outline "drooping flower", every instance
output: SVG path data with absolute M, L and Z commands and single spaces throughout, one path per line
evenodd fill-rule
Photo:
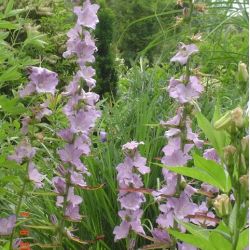
M 141 219 L 143 212 L 140 208 L 139 210 L 131 211 L 133 210 L 122 210 L 118 212 L 119 215 L 122 220 L 121 224 L 120 225 L 115 227 L 114 229 L 115 241 L 122 239 L 127 237 L 130 230 L 132 230 L 137 233 L 140 233 L 145 234 L 145 233 L 141 224 Z
M 96 25 L 98 22 L 97 12 L 99 8 L 99 5 L 95 4 L 91 4 L 90 0 L 87 0 L 83 5 L 83 7 L 76 7 L 74 8 L 74 12 L 78 17 L 77 24 L 83 26 L 93 29 L 95 29 Z
M 28 171 L 29 179 L 30 181 L 34 182 L 35 186 L 38 188 L 42 188 L 44 185 L 45 184 L 41 181 L 43 181 L 45 177 L 45 175 L 40 174 L 35 165 L 33 162 L 30 162 L 28 167 Z
M 220 160 L 218 155 L 215 149 L 213 148 L 209 148 L 211 149 L 206 149 L 203 154 L 203 157 L 207 159 L 208 160 L 212 160 L 216 162 L 219 162 Z
M 13 160 L 20 164 L 23 163 L 24 160 L 31 160 L 34 156 L 36 152 L 35 148 L 34 148 L 26 141 L 22 141 L 16 148 L 14 153 L 8 157 L 9 160 Z
M 64 149 L 57 150 L 61 160 L 66 163 L 70 163 L 74 165 L 78 170 L 84 173 L 87 173 L 87 170 L 83 163 L 81 162 L 80 157 L 82 155 L 82 151 L 80 149 L 76 148 L 74 144 L 66 144 L 64 148 Z
M 45 68 L 39 67 L 30 67 L 30 73 L 29 78 L 30 82 L 26 85 L 24 89 L 19 92 L 19 93 L 22 98 L 36 92 L 39 93 L 50 93 L 54 95 L 58 81 L 58 77 L 57 73 L 51 71 Z
M 103 141 L 103 143 L 107 141 L 107 133 L 104 131 L 100 131 L 100 139 L 102 143 Z
M 6 236 L 11 234 L 13 230 L 14 226 L 15 228 L 16 219 L 16 215 L 10 215 L 9 217 L 5 218 L 0 218 L 0 235 L 2 236 Z
M 201 84 L 199 80 L 196 76 L 190 76 L 188 79 L 188 83 L 184 85 L 185 77 L 183 76 L 179 79 L 175 79 L 172 77 L 169 82 L 168 91 L 170 96 L 180 103 L 183 104 L 199 98 L 201 93 L 203 92 L 204 88 Z
M 171 58 L 170 62 L 178 62 L 182 65 L 184 65 L 186 64 L 188 60 L 191 55 L 198 52 L 199 51 L 197 46 L 194 44 L 186 45 L 183 43 L 181 43 L 179 49 L 179 50 L 175 56 Z
M 153 237 L 156 242 L 167 243 L 171 243 L 171 239 L 169 235 L 166 230 L 158 228 L 154 228 L 151 232 L 151 233 Z
M 197 250 L 197 248 L 189 244 L 185 243 L 177 243 L 178 245 L 178 250 Z

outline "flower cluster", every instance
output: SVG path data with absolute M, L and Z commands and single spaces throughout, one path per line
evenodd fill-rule
M 145 143 L 139 142 L 131 141 L 131 142 L 124 144 L 122 148 L 126 156 L 123 163 L 119 164 L 117 167 L 117 171 L 118 173 L 117 178 L 119 189 L 119 194 L 118 199 L 121 205 L 122 210 L 118 213 L 122 220 L 121 224 L 114 229 L 115 240 L 123 239 L 127 237 L 130 230 L 132 230 L 135 232 L 144 234 L 144 231 L 140 221 L 143 213 L 142 209 L 140 209 L 142 203 L 145 202 L 145 198 L 144 194 L 140 191 L 143 186 L 141 175 L 144 175 L 150 172 L 150 168 L 146 166 L 146 158 L 142 157 L 138 151 L 138 146 Z
M 179 51 L 171 60 L 171 62 L 177 62 L 183 65 L 187 64 L 187 74 L 183 75 L 178 79 L 171 77 L 167 90 L 169 94 L 179 105 L 176 115 L 165 122 L 161 121 L 161 125 L 169 129 L 164 133 L 169 143 L 162 149 L 164 155 L 161 160 L 162 163 L 167 166 L 182 166 L 187 164 L 192 158 L 190 154 L 191 149 L 195 146 L 199 148 L 203 147 L 203 141 L 199 139 L 198 135 L 192 131 L 192 123 L 190 115 L 190 108 L 193 101 L 199 98 L 203 91 L 203 87 L 198 77 L 189 75 L 189 67 L 188 63 L 191 55 L 198 52 L 198 48 L 193 44 L 189 45 L 181 44 Z M 213 218 L 215 217 L 213 213 L 209 212 L 205 202 L 198 205 L 192 202 L 192 195 L 198 191 L 188 184 L 184 184 L 185 188 L 181 187 L 181 183 L 185 183 L 185 178 L 166 169 L 163 169 L 164 180 L 166 184 L 160 189 L 152 193 L 156 200 L 160 201 L 165 200 L 165 203 L 160 204 L 159 208 L 161 213 L 157 219 L 158 228 L 153 230 L 157 230 L 157 232 L 170 227 L 174 228 L 178 227 L 182 231 L 186 231 L 182 226 L 177 224 L 175 219 L 183 221 L 190 221 L 196 224 L 200 224 L 208 226 L 213 226 L 215 225 L 214 221 L 207 220 L 208 217 Z M 185 243 L 178 243 L 178 249 L 188 249 L 192 250 L 196 248 Z M 162 242 L 167 242 L 172 243 L 170 238 L 164 231 L 165 236 L 163 238 Z M 155 236 L 153 231 L 151 235 Z M 155 238 L 159 240 L 159 236 Z
M 22 119 L 22 125 L 21 132 L 24 138 L 22 140 L 15 148 L 14 152 L 7 158 L 16 162 L 21 165 L 25 165 L 26 169 L 25 172 L 25 176 L 23 180 L 23 184 L 22 191 L 19 198 L 18 205 L 16 209 L 16 214 L 11 216 L 7 218 L 0 219 L 0 235 L 11 235 L 11 241 L 10 245 L 12 245 L 13 238 L 15 225 L 20 211 L 22 199 L 25 193 L 25 188 L 27 181 L 32 182 L 36 188 L 42 188 L 44 185 L 43 181 L 46 176 L 41 174 L 38 170 L 34 162 L 34 158 L 36 153 L 36 148 L 32 147 L 31 143 L 32 139 L 29 136 L 29 125 L 34 121 L 40 122 L 42 118 L 46 115 L 50 115 L 52 112 L 48 109 L 49 105 L 48 101 L 44 102 L 46 103 L 38 104 L 34 107 L 31 108 L 31 116 L 27 116 Z M 35 94 L 50 94 L 54 95 L 58 81 L 57 74 L 47 69 L 39 67 L 31 67 L 28 69 L 29 75 L 29 82 L 19 93 L 21 98 Z
M 62 55 L 66 58 L 76 56 L 79 67 L 78 71 L 73 77 L 73 79 L 62 94 L 63 96 L 67 97 L 67 102 L 63 108 L 63 111 L 66 116 L 69 123 L 69 127 L 59 131 L 58 136 L 65 141 L 64 147 L 58 150 L 58 154 L 62 163 L 57 170 L 58 175 L 52 179 L 54 190 L 57 195 L 56 206 L 63 208 L 63 215 L 67 220 L 74 221 L 80 221 L 81 219 L 79 212 L 80 204 L 84 201 L 81 197 L 75 194 L 75 188 L 86 188 L 87 184 L 85 179 L 86 175 L 90 175 L 87 168 L 81 160 L 81 156 L 88 156 L 90 153 L 91 141 L 89 137 L 97 119 L 102 114 L 95 106 L 99 99 L 99 96 L 90 90 L 95 86 L 95 81 L 93 78 L 95 74 L 95 70 L 87 64 L 95 61 L 94 53 L 97 49 L 94 40 L 91 35 L 91 30 L 93 30 L 98 22 L 97 11 L 99 6 L 95 4 L 91 4 L 89 0 L 87 0 L 82 7 L 75 7 L 74 12 L 78 17 L 76 25 L 68 33 L 67 51 Z M 85 82 L 89 90 L 87 93 L 83 90 Z

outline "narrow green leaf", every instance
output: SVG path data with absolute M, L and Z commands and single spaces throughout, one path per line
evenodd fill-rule
M 202 169 L 195 167 L 189 168 L 191 167 L 169 167 L 163 166 L 166 168 L 176 173 L 193 178 L 212 185 L 218 188 L 223 191 L 224 191 L 224 187 L 220 185 L 220 183 L 209 175 L 209 173 L 208 173 Z
M 238 244 L 236 250 L 242 250 L 246 248 L 248 246 L 249 242 L 249 229 L 245 229 L 245 230 L 241 232 L 239 237 Z
M 199 226 L 195 225 L 191 223 L 186 223 L 182 221 L 178 220 L 177 220 L 179 224 L 183 225 L 190 233 L 201 238 L 205 238 L 203 239 L 208 240 L 209 238 L 209 230 L 203 228 Z
M 193 155 L 194 161 L 194 165 L 199 168 L 203 169 L 215 180 L 224 188 L 225 192 L 226 192 L 230 191 L 231 187 L 231 180 L 229 175 L 225 169 L 220 165 L 214 161 L 210 160 L 208 160 L 196 154 Z
M 223 249 L 232 250 L 232 246 L 231 242 L 224 238 L 222 234 L 218 233 L 219 232 L 212 231 L 210 235 L 210 241 L 212 245 L 213 245 L 216 250 L 221 250 Z
M 223 152 L 222 152 L 224 147 L 230 143 L 230 141 L 229 137 L 227 133 L 223 131 L 219 131 L 215 130 L 211 124 L 203 114 L 199 112 L 197 112 L 196 115 L 197 121 L 199 126 L 202 130 L 209 141 L 216 150 L 219 155 L 222 156 Z
M 4 15 L 8 14 L 13 8 L 14 2 L 14 0 L 9 0 L 5 10 Z
M 7 30 L 17 29 L 19 28 L 19 24 L 15 24 L 12 22 L 7 21 L 3 20 L 0 20 L 0 29 L 9 29 Z
M 187 243 L 197 247 L 203 250 L 216 250 L 216 249 L 212 247 L 209 241 L 194 235 L 190 234 L 181 233 L 172 229 L 169 229 L 168 231 L 171 235 L 180 240 Z
M 1 75 L 0 76 L 0 87 L 2 84 L 2 82 L 11 81 L 18 80 L 21 76 L 21 75 L 18 71 L 17 67 L 15 66 L 11 67 L 8 70 L 4 71 L 5 72 Z

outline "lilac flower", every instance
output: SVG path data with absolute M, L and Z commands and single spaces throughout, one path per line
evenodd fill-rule
M 195 213 L 196 216 L 197 214 L 197 218 L 192 218 L 191 220 L 194 224 L 206 226 L 216 226 L 216 222 L 215 222 L 212 220 L 206 219 L 206 217 L 213 218 L 211 219 L 215 218 L 215 214 L 209 211 L 208 210 L 207 206 L 205 202 L 202 202 L 200 206 L 197 209 Z
M 34 182 L 34 183 L 37 188 L 41 188 L 44 186 L 44 182 L 43 184 L 42 182 L 45 177 L 45 175 L 40 174 L 38 170 L 36 168 L 35 164 L 32 162 L 30 162 L 28 167 L 28 171 L 29 179 L 30 181 Z
M 161 212 L 162 212 L 159 216 L 157 220 L 157 222 L 160 226 L 164 228 L 173 227 L 174 223 L 174 218 L 176 218 L 180 220 L 184 220 L 188 215 L 194 215 L 197 210 L 197 206 L 192 202 L 191 202 L 189 197 L 183 192 L 180 196 L 179 198 L 170 198 L 168 199 L 166 204 L 163 204 L 159 207 Z
M 166 169 L 163 169 L 163 173 L 164 179 L 166 183 L 161 189 L 152 192 L 152 194 L 157 200 L 159 197 L 160 196 L 170 196 L 174 195 L 176 191 L 177 181 L 177 174 L 170 171 Z
M 99 5 L 90 3 L 90 0 L 87 0 L 83 5 L 83 7 L 76 7 L 74 8 L 74 12 L 78 17 L 77 24 L 83 26 L 95 29 L 96 25 L 98 22 L 97 12 L 99 8 Z
M 87 185 L 84 179 L 83 180 L 83 175 L 75 171 L 71 171 L 71 172 L 70 178 L 71 184 L 76 185 L 82 187 L 88 186 Z
M 213 186 L 206 183 L 202 183 L 201 186 L 202 189 L 206 192 L 219 193 L 219 189 L 215 187 L 213 187 Z
M 79 196 L 78 195 L 74 195 L 74 188 L 72 187 L 70 187 L 68 192 L 67 201 L 70 204 L 74 207 L 75 207 L 82 203 L 83 199 Z M 63 202 L 64 200 L 63 196 L 58 196 L 57 199 L 57 206 L 61 207 L 63 206 Z
M 100 131 L 100 139 L 102 143 L 103 141 L 103 143 L 107 141 L 107 133 L 104 131 Z
M 69 143 L 71 143 L 73 141 L 73 137 L 74 135 L 72 131 L 68 128 L 67 129 L 63 129 L 57 132 L 58 137 L 59 136 L 65 141 Z
M 56 216 L 57 215 L 51 214 L 50 216 L 50 220 L 53 225 L 57 225 L 58 224 L 58 220 Z
M 94 69 L 90 66 L 86 67 L 80 68 L 82 69 L 78 71 L 77 75 L 79 78 L 83 78 L 86 82 L 87 86 L 91 89 L 95 87 L 96 81 L 93 77 L 95 74 L 95 69 Z
M 9 160 L 13 160 L 20 164 L 26 159 L 29 160 L 33 158 L 36 152 L 35 148 L 34 148 L 26 141 L 22 141 L 16 148 L 14 153 L 8 157 Z
M 58 194 L 64 194 L 66 190 L 66 182 L 64 178 L 56 176 L 56 178 L 55 176 L 52 180 L 53 185 L 55 189 L 55 192 Z
M 130 230 L 132 230 L 135 232 L 145 234 L 145 233 L 142 226 L 141 225 L 140 219 L 141 219 L 143 212 L 141 209 L 133 211 L 129 210 L 122 210 L 118 213 L 122 220 L 121 224 L 120 225 L 115 227 L 114 229 L 115 241 L 119 240 L 120 239 L 125 238 L 127 237 Z
M 81 151 L 81 155 L 85 155 L 85 156 L 89 155 L 91 150 L 90 149 L 90 142 L 89 138 L 86 134 L 82 134 L 82 135 L 77 137 L 74 142 L 74 145 L 76 149 Z
M 79 206 L 74 206 L 71 204 L 70 204 L 66 207 L 65 216 L 68 217 L 70 220 L 78 222 L 79 221 L 83 218 L 82 217 L 79 213 Z
M 25 135 L 28 133 L 28 126 L 31 121 L 31 118 L 26 116 L 27 117 L 22 118 L 21 122 L 22 124 L 21 132 Z
M 129 142 L 125 144 L 122 146 L 122 150 L 125 152 L 130 151 L 128 152 L 132 151 L 135 151 L 138 147 L 139 145 L 143 145 L 144 143 L 145 142 L 140 142 L 133 141 Z
M 30 81 L 23 90 L 22 89 L 19 93 L 22 98 L 31 94 L 35 92 L 40 93 L 49 93 L 54 94 L 55 92 L 56 87 L 58 83 L 58 76 L 56 73 L 49 70 L 45 68 L 37 67 L 31 67 L 30 69 L 30 73 L 29 77 Z
M 171 239 L 169 235 L 166 230 L 165 230 L 158 228 L 154 228 L 151 232 L 152 235 L 156 242 L 167 243 L 171 243 Z
M 139 209 L 142 203 L 146 200 L 144 195 L 142 193 L 138 192 L 133 192 L 129 193 L 125 192 L 120 192 L 120 194 L 118 198 L 121 204 L 121 207 L 127 209 L 131 210 L 135 210 Z
M 170 139 L 169 138 L 169 143 L 161 150 L 164 152 L 164 156 L 161 161 L 162 161 L 163 164 L 167 166 L 176 166 L 185 165 L 191 158 L 188 154 L 188 153 L 191 149 L 194 146 L 190 144 L 186 144 L 184 147 L 184 150 L 181 149 L 181 138 L 179 137 L 175 137 Z
M 20 245 L 22 241 L 20 238 L 16 238 L 13 242 L 12 244 L 12 248 L 15 250 L 16 250 L 20 249 Z
M 179 109 L 178 107 L 177 114 L 177 115 L 165 122 L 161 121 L 161 123 L 160 124 L 164 126 L 179 126 L 183 115 L 183 109 L 181 106 Z
M 71 126 L 71 130 L 75 133 L 79 132 L 86 133 L 90 130 L 89 129 L 93 128 L 98 117 L 99 118 L 101 114 L 99 111 L 98 111 L 94 109 L 90 109 L 86 110 L 81 109 L 75 116 L 70 116 L 69 118 Z
M 49 108 L 48 110 L 49 103 L 47 102 L 40 104 L 39 111 L 36 113 L 35 117 L 38 121 L 42 121 L 40 120 L 45 116 L 49 116 L 53 113 L 52 112 Z
M 58 153 L 62 161 L 66 163 L 70 163 L 74 165 L 78 170 L 83 172 L 86 173 L 87 173 L 87 170 L 83 163 L 81 162 L 80 157 L 82 155 L 82 151 L 76 148 L 74 144 L 66 144 L 64 148 L 65 149 L 58 150 Z
M 16 215 L 12 215 L 7 218 L 0 218 L 0 236 L 6 236 L 11 234 L 14 227 L 15 227 L 16 219 Z
M 215 149 L 213 148 L 209 148 L 211 149 L 206 149 L 203 154 L 203 157 L 207 159 L 208 160 L 212 160 L 216 162 L 219 162 L 220 160 L 218 155 Z
M 185 79 L 182 75 L 181 79 L 174 79 L 173 76 L 170 80 L 168 88 L 169 95 L 173 98 L 177 100 L 181 104 L 189 102 L 198 98 L 203 91 L 204 89 L 199 80 L 196 76 L 190 76 L 189 79 L 188 83 L 185 85 L 183 81 Z
M 194 44 L 186 45 L 183 43 L 181 43 L 178 53 L 175 56 L 171 58 L 170 62 L 178 62 L 182 65 L 184 65 L 186 64 L 188 60 L 191 55 L 198 52 L 199 51 L 196 45 Z
M 76 76 L 75 76 L 73 80 L 70 83 L 70 84 L 65 87 L 65 92 L 62 93 L 63 96 L 73 96 L 77 94 L 75 93 L 77 93 L 79 89 L 79 85 L 78 83 L 79 79 L 78 78 L 80 77 Z
M 86 92 L 82 91 L 82 99 L 86 105 L 93 106 L 97 103 L 99 99 L 99 95 L 93 92 Z
M 197 250 L 197 248 L 189 244 L 185 243 L 178 243 L 178 250 Z

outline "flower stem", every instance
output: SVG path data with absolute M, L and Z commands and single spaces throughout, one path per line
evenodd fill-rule
M 58 234 L 59 244 L 61 244 L 61 247 L 59 247 L 63 250 L 64 249 L 63 246 L 63 238 L 65 222 L 64 217 L 66 209 L 67 204 L 68 190 L 69 192 L 70 182 L 70 174 L 67 174 L 66 179 L 66 190 L 64 196 L 63 206 L 61 220 L 58 226 Z
M 25 189 L 27 185 L 28 181 L 28 180 L 25 175 L 25 177 L 20 194 L 16 209 L 15 213 L 16 217 L 17 220 L 20 212 L 20 211 L 22 203 L 23 198 L 25 193 Z M 13 239 L 14 237 L 16 226 L 15 226 L 12 231 L 11 235 L 10 240 L 9 250 L 12 250 Z M 26 173 L 28 173 L 28 162 L 26 168 Z

